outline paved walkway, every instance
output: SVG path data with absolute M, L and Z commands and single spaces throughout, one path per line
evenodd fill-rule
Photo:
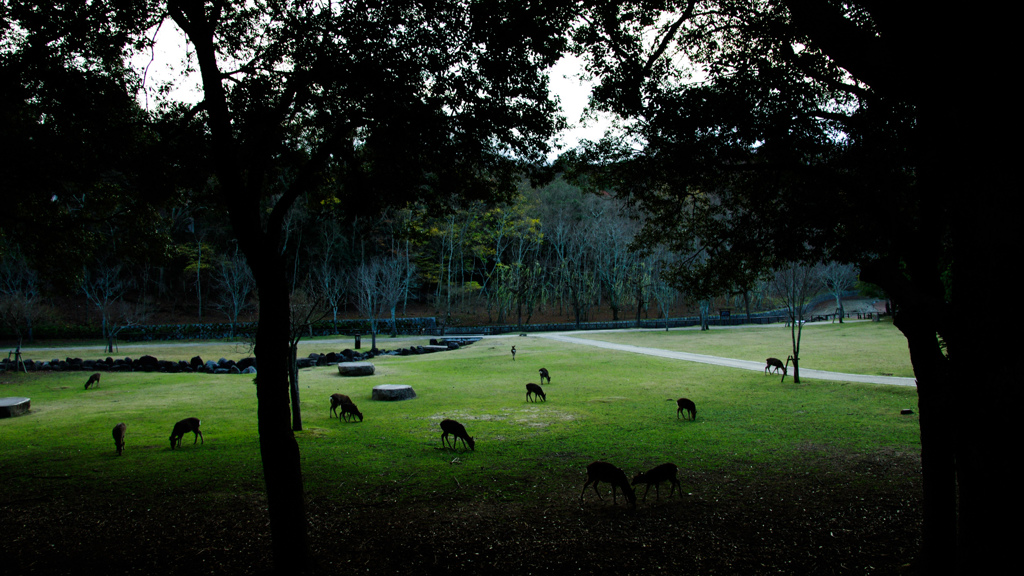
M 733 359 L 683 352 L 613 343 L 576 337 L 569 333 L 533 333 L 532 336 L 570 343 L 667 358 L 764 372 L 764 362 Z M 801 368 L 800 373 L 801 378 L 879 384 L 916 386 L 915 378 L 881 376 L 841 373 Z

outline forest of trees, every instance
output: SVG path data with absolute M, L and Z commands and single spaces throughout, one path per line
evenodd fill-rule
M 581 323 L 599 317 L 629 321 L 708 312 L 709 305 L 734 308 L 739 314 L 784 306 L 781 295 L 772 290 L 770 274 L 758 279 L 751 288 L 706 295 L 682 290 L 664 274 L 673 256 L 665 250 L 646 253 L 630 248 L 641 225 L 623 202 L 608 194 L 589 194 L 560 178 L 536 187 L 522 181 L 512 202 L 492 206 L 479 201 L 455 212 L 433 217 L 415 206 L 390 210 L 376 217 L 341 223 L 330 205 L 309 206 L 302 198 L 288 217 L 289 280 L 296 321 L 337 324 L 340 318 L 368 319 L 375 331 L 394 335 L 396 317 L 417 314 L 433 316 L 441 326 L 469 317 L 475 322 L 518 325 L 531 323 L 540 312 L 550 321 Z M 77 283 L 57 283 L 44 276 L 17 243 L 7 239 L 0 253 L 0 310 L 6 335 L 32 341 L 38 333 L 51 334 L 62 327 L 67 334 L 104 338 L 112 346 L 123 329 L 140 325 L 182 321 L 227 324 L 229 337 L 238 323 L 254 320 L 259 299 L 252 274 L 221 214 L 201 207 L 190 213 L 176 207 L 155 213 L 152 227 L 165 235 L 167 244 L 150 254 L 120 254 L 117 247 L 127 233 L 116 216 L 105 221 L 97 256 L 83 257 Z M 837 294 L 849 292 L 857 281 L 854 267 L 832 264 L 841 271 Z M 812 291 L 827 292 L 832 285 L 821 278 Z

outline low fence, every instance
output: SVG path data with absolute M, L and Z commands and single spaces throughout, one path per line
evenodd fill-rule
M 441 326 L 435 317 L 401 318 L 396 321 L 398 333 L 432 336 L 478 334 L 491 335 L 534 332 L 608 330 L 633 328 L 658 329 L 700 326 L 700 317 L 692 316 L 663 319 L 650 318 L 637 320 L 586 322 L 533 323 L 522 325 L 510 324 L 471 326 Z M 118 333 L 117 342 L 131 342 L 251 338 L 256 334 L 257 322 L 240 322 L 235 324 L 221 323 L 208 323 L 134 326 L 125 328 Z M 314 323 L 304 336 L 367 335 L 371 333 L 369 320 L 341 320 L 335 322 L 327 320 Z M 722 314 L 709 317 L 708 326 L 729 326 L 749 324 L 787 323 L 789 319 L 785 312 L 777 310 L 752 314 Z M 99 328 L 76 326 L 65 326 L 61 329 L 37 330 L 34 337 L 44 339 L 99 339 Z M 392 330 L 390 319 L 378 320 L 378 334 L 388 334 Z M 829 319 L 834 315 L 827 315 L 824 319 Z
M 452 335 L 475 334 L 494 335 L 512 333 L 550 332 L 554 331 L 601 330 L 626 329 L 630 328 L 657 329 L 688 327 L 700 325 L 700 317 L 685 317 L 681 318 L 657 319 L 641 319 L 639 324 L 634 320 L 592 322 L 536 323 L 521 325 L 508 324 L 504 325 L 435 327 L 431 333 L 435 335 Z M 748 319 L 745 315 L 708 317 L 708 326 L 725 326 L 749 324 L 767 324 L 787 321 L 789 317 L 785 313 L 774 312 L 754 314 Z

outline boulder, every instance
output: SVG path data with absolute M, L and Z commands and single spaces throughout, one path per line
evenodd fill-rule
M 372 400 L 393 401 L 416 398 L 416 394 L 411 386 L 407 385 L 392 385 L 387 384 L 375 386 L 372 391 Z
M 369 362 L 345 362 L 337 365 L 340 376 L 365 376 L 374 374 L 375 368 L 373 364 Z

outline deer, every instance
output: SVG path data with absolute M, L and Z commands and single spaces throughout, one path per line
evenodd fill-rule
M 357 416 L 360 422 L 364 421 L 363 420 L 363 414 L 359 411 L 354 403 L 349 402 L 341 404 L 342 416 L 347 423 L 349 421 L 349 417 L 351 417 L 353 422 Z
M 515 361 L 516 352 L 516 348 L 514 344 L 511 349 L 512 360 Z
M 549 372 L 546 368 L 539 368 L 539 372 L 541 384 L 543 384 L 546 378 L 548 384 L 550 384 L 551 380 Z
M 679 398 L 677 401 L 677 419 L 682 415 L 686 416 L 688 412 L 690 421 L 694 421 L 696 417 L 696 408 L 694 402 L 686 398 Z
M 654 468 L 644 473 L 637 474 L 632 480 L 631 485 L 643 484 L 647 484 L 643 500 L 646 501 L 646 497 L 650 487 L 653 483 L 656 489 L 656 498 L 660 500 L 659 487 L 660 483 L 667 481 L 671 482 L 669 498 L 674 490 L 678 489 L 681 498 L 682 496 L 680 484 L 677 478 L 677 472 L 678 468 L 675 464 L 669 463 L 665 463 Z
M 347 404 L 353 404 L 353 403 L 350 397 L 343 394 L 337 393 L 331 395 L 330 398 L 331 405 L 329 417 L 337 416 L 337 409 L 340 405 L 342 407 Z
M 454 420 L 449 419 L 445 419 L 440 422 L 440 426 L 442 430 L 442 449 L 447 441 L 449 442 L 452 449 L 455 450 L 455 442 L 451 442 L 447 439 L 450 433 L 457 440 L 461 439 L 464 445 L 469 447 L 469 449 L 475 451 L 475 443 L 474 438 L 469 436 L 464 426 L 460 423 Z
M 195 436 L 194 443 L 203 438 L 202 432 L 200 430 L 200 419 L 191 416 L 176 423 L 173 428 L 172 433 L 170 437 L 171 449 L 181 446 L 181 441 L 184 435 L 189 432 L 193 432 Z M 202 443 L 205 443 L 204 438 Z
M 598 482 L 603 481 L 612 484 L 613 499 L 613 503 L 617 505 L 616 492 L 616 486 L 620 489 L 629 503 L 635 508 L 636 500 L 635 494 L 628 481 L 626 476 L 622 470 L 615 466 L 607 462 L 601 461 L 595 461 L 587 466 L 587 479 L 580 496 L 581 501 L 588 486 L 592 483 L 595 491 L 599 498 L 603 500 L 597 488 Z
M 122 422 L 113 427 L 112 434 L 115 444 L 116 451 L 118 456 L 122 455 L 125 445 L 125 437 L 127 425 Z
M 767 375 L 770 370 L 774 369 L 774 371 L 777 375 L 779 369 L 783 370 L 783 376 L 785 377 L 787 372 L 787 368 L 780 359 L 771 357 L 766 359 L 765 375 Z
M 101 375 L 100 373 L 95 373 L 90 376 L 85 384 L 85 390 L 88 390 L 90 386 L 94 385 L 98 385 L 100 381 Z
M 534 400 L 532 401 L 536 401 L 536 397 L 541 397 L 546 403 L 546 395 L 538 384 L 532 383 L 526 383 L 526 398 L 529 402 L 532 394 Z

